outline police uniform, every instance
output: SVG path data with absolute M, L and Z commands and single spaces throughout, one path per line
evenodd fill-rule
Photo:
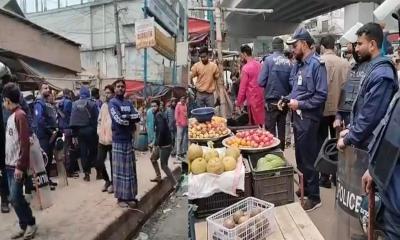
M 312 52 L 300 62 L 296 63 L 292 70 L 290 80 L 293 88 L 289 98 L 298 100 L 298 109 L 293 112 L 293 116 L 295 143 L 296 147 L 295 152 L 297 166 L 304 176 L 304 187 L 305 193 L 311 201 L 320 202 L 319 179 L 319 173 L 315 170 L 314 165 L 316 159 L 319 151 L 318 146 L 318 130 L 324 107 L 327 96 L 327 74 L 324 62 L 313 52 Z M 287 44 L 292 44 L 299 40 L 312 40 L 311 36 L 304 28 L 300 28 L 295 32 L 292 40 L 288 40 Z
M 399 186 L 400 182 L 400 160 L 395 148 L 394 141 L 376 141 L 373 135 L 387 112 L 390 103 L 394 95 L 399 89 L 399 85 L 396 70 L 388 58 L 379 56 L 371 60 L 368 65 L 365 75 L 361 80 L 359 92 L 353 106 L 348 134 L 343 139 L 345 145 L 352 145 L 358 148 L 369 150 L 371 156 L 369 170 L 372 177 L 382 198 L 383 208 L 378 224 L 382 224 L 387 239 L 400 239 L 400 190 Z M 389 129 L 392 134 L 397 134 L 397 128 Z M 376 154 L 377 151 L 386 152 L 382 155 Z M 387 184 L 382 183 L 382 179 L 387 179 Z M 392 167 L 391 171 L 387 170 Z M 392 158 L 387 156 L 393 156 Z
M 285 143 L 285 136 L 286 120 L 287 110 L 280 111 L 276 105 L 282 96 L 287 96 L 290 92 L 291 88 L 289 80 L 291 71 L 293 66 L 289 59 L 284 56 L 280 50 L 265 58 L 261 72 L 258 80 L 258 84 L 265 89 L 266 125 L 266 129 L 276 136 L 276 129 L 278 129 L 278 135 L 277 135 L 281 142 L 280 148 L 284 151 Z M 282 43 L 282 50 L 283 48 L 283 40 Z

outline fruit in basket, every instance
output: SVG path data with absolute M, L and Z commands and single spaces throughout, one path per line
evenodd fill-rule
M 236 160 L 239 158 L 240 154 L 240 149 L 236 147 L 228 147 L 225 152 L 225 156 L 229 156 L 234 158 Z
M 214 117 L 211 122 L 201 123 L 191 119 L 189 122 L 189 138 L 196 139 L 203 139 L 216 138 L 224 136 L 228 134 L 229 134 L 229 130 L 227 127 L 226 123 L 226 119 L 219 117 Z
M 250 213 L 250 217 L 254 217 L 263 211 L 259 208 L 255 208 L 251 210 Z
M 228 217 L 230 218 L 226 218 L 223 223 L 223 226 L 229 229 L 233 229 L 236 225 L 236 224 L 232 217 Z
M 207 170 L 207 163 L 205 159 L 203 158 L 197 158 L 191 163 L 190 168 L 191 172 L 194 174 L 198 174 L 205 173 Z
M 198 158 L 204 157 L 203 156 L 203 151 L 202 147 L 197 144 L 191 144 L 188 149 L 188 158 L 190 162 Z
M 222 160 L 224 166 L 224 170 L 227 171 L 232 171 L 236 169 L 236 159 L 230 156 L 225 156 Z
M 245 214 L 238 219 L 238 223 L 239 225 L 245 222 L 250 219 L 250 215 L 249 214 Z
M 253 148 L 258 148 L 267 147 L 273 144 L 274 142 L 274 136 L 270 133 L 269 132 L 262 129 L 254 129 L 252 130 L 240 131 L 233 137 L 228 140 L 227 143 L 230 146 L 236 147 Z
M 216 157 L 212 158 L 207 162 L 207 172 L 210 173 L 218 174 L 218 175 L 223 173 L 224 171 L 224 166 L 220 158 Z
M 276 155 L 272 154 L 267 154 L 265 157 L 261 158 L 257 161 L 256 171 L 263 171 L 270 170 L 278 168 L 285 166 L 285 162 L 283 159 Z
M 210 122 L 214 123 L 212 122 L 217 123 L 226 124 L 227 122 L 227 120 L 225 118 L 217 116 L 213 116 L 212 119 L 212 121 Z
M 207 162 L 211 159 L 214 158 L 219 158 L 219 154 L 217 150 L 213 149 L 209 150 L 204 153 L 204 158 L 205 158 Z
M 237 211 L 232 214 L 234 215 L 232 215 L 235 222 L 237 224 L 239 220 L 239 218 L 243 216 L 244 214 L 245 213 L 241 210 L 237 210 Z

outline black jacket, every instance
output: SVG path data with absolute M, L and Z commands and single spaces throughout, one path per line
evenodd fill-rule
M 166 146 L 173 144 L 172 143 L 171 138 L 171 134 L 169 129 L 168 122 L 165 116 L 162 112 L 157 112 L 155 115 L 155 124 L 154 122 L 155 128 L 155 144 L 153 145 L 161 147 Z
M 0 111 L 0 170 L 3 170 L 5 166 L 5 128 L 3 118 L 3 111 Z M 3 104 L 2 97 L 0 94 L 0 102 L 1 106 Z

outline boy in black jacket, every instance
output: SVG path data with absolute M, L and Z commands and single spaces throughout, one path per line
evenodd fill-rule
M 164 113 L 160 111 L 160 100 L 153 100 L 151 103 L 152 110 L 155 115 L 155 140 L 154 147 L 158 148 L 161 165 L 162 170 L 163 170 L 171 182 L 174 187 L 176 186 L 177 182 L 168 166 L 168 162 L 170 155 L 172 151 L 172 144 L 171 133 L 168 126 L 168 122 L 166 118 Z

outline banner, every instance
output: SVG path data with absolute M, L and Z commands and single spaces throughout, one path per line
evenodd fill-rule
M 154 22 L 154 18 L 149 18 L 145 19 L 141 19 L 136 21 L 135 24 L 135 31 L 136 49 L 139 49 L 152 47 L 156 45 L 155 26 Z

